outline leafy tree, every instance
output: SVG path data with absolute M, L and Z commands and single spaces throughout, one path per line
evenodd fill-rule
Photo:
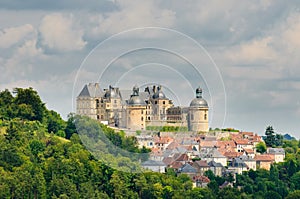
M 279 179 L 279 172 L 277 167 L 273 165 L 271 165 L 270 172 L 270 178 L 269 176 L 270 181 L 277 182 Z
M 20 88 L 15 88 L 14 91 L 15 94 L 16 92 L 16 98 L 15 96 L 14 103 L 16 103 L 18 105 L 23 104 L 30 105 L 32 109 L 33 115 L 26 118 L 24 119 L 33 120 L 37 120 L 41 122 L 43 121 L 44 115 L 46 110 L 45 105 L 40 98 L 37 92 L 31 88 L 26 89 Z
M 262 154 L 266 152 L 267 148 L 266 144 L 263 142 L 259 142 L 256 146 L 256 151 Z
M 43 151 L 44 151 L 45 147 L 45 144 L 42 142 L 38 140 L 34 140 L 30 142 L 30 147 L 32 154 L 36 157 L 38 154 L 39 153 Z
M 297 188 L 299 191 L 300 187 L 300 171 L 296 173 L 291 177 L 291 181 L 294 185 L 296 190 Z
M 287 195 L 286 199 L 299 199 L 300 197 L 300 190 L 295 190 L 297 191 L 291 192 Z
M 66 123 L 65 134 L 67 139 L 70 139 L 73 134 L 76 133 L 77 133 L 76 127 L 75 124 L 75 114 L 71 113 L 68 115 L 68 119 Z
M 264 196 L 265 199 L 282 199 L 282 198 L 277 192 L 273 191 L 267 191 Z
M 57 134 L 61 131 L 63 132 L 65 130 L 66 124 L 61 117 L 57 112 L 51 110 L 46 112 L 47 128 L 49 133 L 54 132 L 52 133 Z

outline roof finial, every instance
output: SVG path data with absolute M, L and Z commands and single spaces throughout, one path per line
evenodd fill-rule
M 202 98 L 202 91 L 201 87 L 198 87 L 196 90 L 196 98 Z
M 133 96 L 139 96 L 139 89 L 137 85 L 136 84 L 133 88 Z

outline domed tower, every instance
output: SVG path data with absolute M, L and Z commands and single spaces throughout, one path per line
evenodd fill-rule
M 139 95 L 139 88 L 136 86 L 134 86 L 133 91 L 133 93 L 127 103 L 127 128 L 133 130 L 143 130 L 147 127 L 145 127 L 146 122 L 146 108 L 147 104 L 146 103 Z
M 200 87 L 196 89 L 196 98 L 191 101 L 189 109 L 188 118 L 188 127 L 189 131 L 198 132 L 207 132 L 209 131 L 208 114 L 208 104 L 206 100 L 202 98 L 202 90 Z

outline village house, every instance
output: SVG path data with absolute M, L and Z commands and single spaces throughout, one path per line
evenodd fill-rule
M 206 160 L 207 162 L 214 161 L 214 162 L 222 164 L 222 166 L 227 166 L 227 157 L 226 157 L 219 152 L 217 148 L 208 148 L 210 149 L 206 148 L 208 149 L 201 149 L 200 152 L 200 157 L 202 160 Z
M 196 187 L 204 188 L 208 186 L 207 185 L 210 181 L 210 179 L 208 177 L 204 176 L 194 176 L 192 180 L 193 181 L 193 185 L 194 189 Z
M 165 173 L 166 169 L 166 165 L 161 161 L 148 160 L 144 162 L 140 165 L 145 169 L 148 169 L 152 171 L 161 173 Z
M 274 159 L 269 155 L 268 154 L 260 155 L 257 154 L 254 159 L 256 160 L 257 168 L 261 168 L 263 169 L 270 170 L 271 165 L 274 161 Z
M 282 148 L 267 148 L 267 154 L 268 154 L 273 157 L 273 158 L 276 163 L 283 162 L 284 162 L 285 156 L 285 150 Z
M 219 163 L 214 162 L 216 161 L 212 161 L 208 163 L 209 167 L 209 168 L 214 174 L 214 175 L 218 176 L 222 176 L 225 169 L 223 165 Z
M 194 161 L 192 164 L 193 167 L 196 168 L 197 172 L 197 174 L 201 176 L 205 174 L 205 172 L 209 170 L 210 167 L 209 166 L 207 162 L 208 161 L 202 160 L 197 160 L 199 161 Z
M 247 165 L 242 159 L 238 158 L 234 158 L 230 164 L 228 166 L 228 170 L 230 170 L 234 171 L 234 173 L 238 174 L 242 174 L 243 171 L 247 171 L 248 170 L 248 166 Z

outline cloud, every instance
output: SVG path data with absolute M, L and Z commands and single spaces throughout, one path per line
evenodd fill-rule
M 125 30 L 134 28 L 143 27 L 153 26 L 162 27 L 171 27 L 175 24 L 176 20 L 176 12 L 166 8 L 161 8 L 157 2 L 153 1 L 145 1 L 141 3 L 137 0 L 120 0 L 115 2 L 117 9 L 112 12 L 106 13 L 103 15 L 97 15 L 90 18 L 94 20 L 95 27 L 92 30 L 92 34 L 95 36 L 103 34 L 109 35 L 118 33 Z
M 73 15 L 66 16 L 62 14 L 57 13 L 53 14 L 50 14 L 44 17 L 39 28 L 40 45 L 47 50 L 52 51 L 64 52 L 69 51 L 80 50 L 84 48 L 87 42 L 83 40 L 83 32 L 82 28 L 78 27 L 74 19 Z
M 2 81 L 14 81 L 21 77 L 26 77 L 33 72 L 35 64 L 44 59 L 46 59 L 46 57 L 43 53 L 42 49 L 36 47 L 36 40 L 29 40 L 24 42 L 24 44 L 15 49 L 12 56 L 10 58 L 6 59 L 2 59 L 2 61 L 0 71 L 3 76 Z
M 31 36 L 35 33 L 34 27 L 30 24 L 26 24 L 24 25 L 15 27 L 5 28 L 1 30 L 0 31 L 0 48 L 8 48 L 15 44 L 19 43 L 19 42 L 24 40 L 26 37 Z

